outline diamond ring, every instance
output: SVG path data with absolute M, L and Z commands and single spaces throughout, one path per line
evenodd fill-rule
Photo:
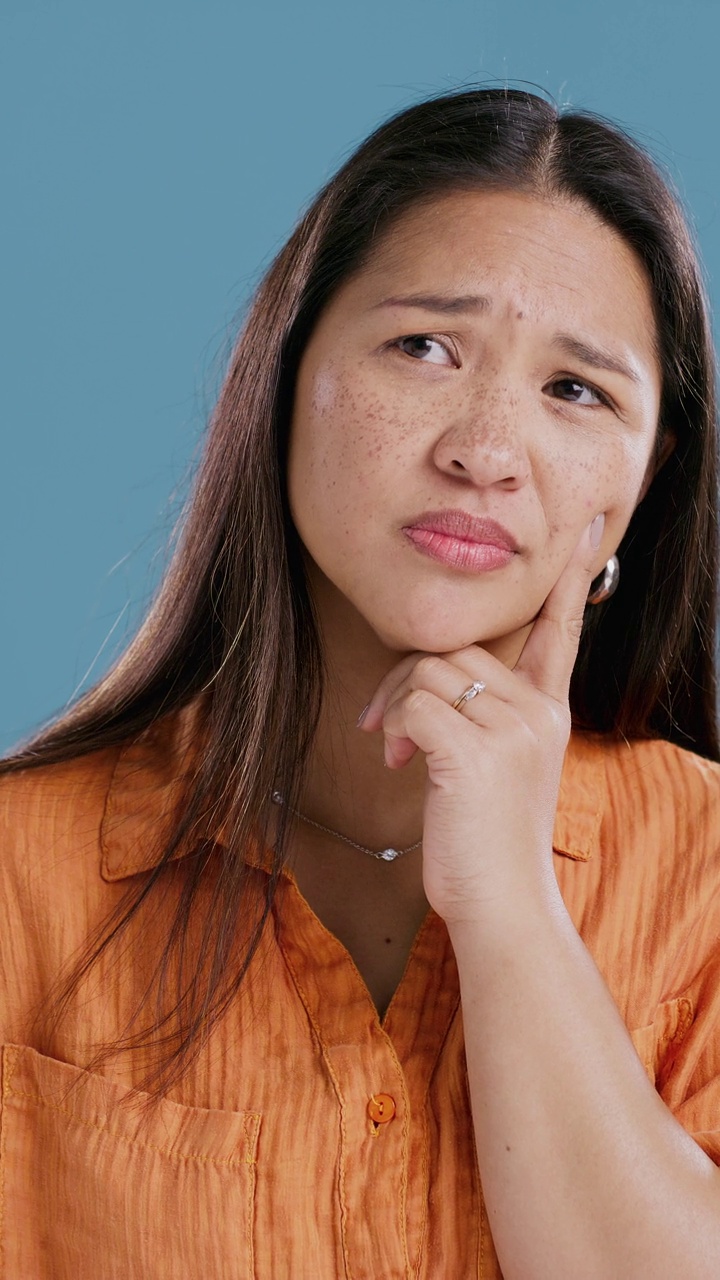
M 458 710 L 467 702 L 485 690 L 486 686 L 485 682 L 481 681 L 475 681 L 472 685 L 467 688 L 455 701 L 452 705 L 453 710 Z

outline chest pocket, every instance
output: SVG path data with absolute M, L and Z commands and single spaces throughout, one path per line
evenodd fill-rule
M 654 1023 L 630 1032 L 635 1048 L 652 1083 L 659 1090 L 664 1086 L 671 1071 L 678 1051 L 693 1021 L 693 1009 L 689 999 L 680 997 L 666 1002 L 657 1007 Z
M 0 1234 L 3 1280 L 31 1277 L 37 1280 L 203 1280 L 254 1280 L 254 1203 L 259 1113 L 203 1110 L 163 1100 L 148 1112 L 129 1107 L 127 1089 L 21 1046 L 2 1048 L 3 1088 L 1 1166 Z

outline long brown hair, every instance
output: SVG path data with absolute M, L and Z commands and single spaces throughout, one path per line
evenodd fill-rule
M 654 295 L 664 382 L 657 448 L 670 430 L 676 446 L 635 513 L 620 549 L 621 584 L 612 601 L 589 611 L 572 684 L 571 703 L 575 723 L 613 736 L 666 738 L 712 759 L 719 759 L 715 691 L 717 540 L 714 360 L 700 269 L 679 204 L 649 157 L 622 131 L 589 113 L 562 113 L 541 98 L 523 91 L 483 88 L 431 99 L 402 112 L 371 135 L 319 194 L 262 281 L 229 365 L 173 558 L 154 603 L 133 641 L 111 670 L 68 711 L 0 764 L 3 773 L 62 761 L 136 738 L 165 715 L 198 699 L 203 709 L 203 744 L 173 830 L 155 869 L 138 879 L 74 972 L 58 1007 L 150 896 L 161 891 L 169 861 L 194 833 L 223 825 L 222 892 L 212 895 L 198 980 L 184 987 L 171 1011 L 159 1007 L 153 1027 L 131 1043 L 167 1046 L 157 1078 L 167 1087 L 185 1071 L 206 1033 L 237 993 L 270 909 L 287 844 L 286 808 L 279 812 L 280 828 L 264 906 L 239 954 L 235 945 L 247 883 L 242 850 L 267 832 L 268 797 L 275 786 L 296 805 L 323 695 L 323 654 L 296 533 L 288 513 L 284 466 L 297 365 L 319 315 L 341 282 L 358 270 L 397 218 L 417 202 L 462 189 L 511 189 L 581 201 L 623 237 L 645 265 Z M 183 947 L 204 875 L 202 859 L 189 859 L 187 879 L 156 971 L 158 993 Z M 177 1032 L 167 1042 L 160 1034 L 173 1022 Z

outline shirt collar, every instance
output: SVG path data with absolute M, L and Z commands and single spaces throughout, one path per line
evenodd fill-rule
M 102 877 L 111 883 L 152 869 L 157 864 L 167 839 L 202 738 L 201 704 L 198 698 L 181 710 L 165 716 L 133 742 L 120 749 L 108 791 L 100 832 Z M 553 840 L 554 851 L 577 861 L 588 861 L 597 850 L 601 821 L 606 802 L 606 783 L 603 753 L 607 745 L 599 735 L 572 733 L 564 763 Z M 259 848 L 249 851 L 245 859 L 255 866 L 269 866 L 270 852 Z M 207 830 L 195 830 L 192 847 L 205 837 L 222 844 L 222 832 Z M 179 858 L 192 851 L 189 840 L 173 856 Z

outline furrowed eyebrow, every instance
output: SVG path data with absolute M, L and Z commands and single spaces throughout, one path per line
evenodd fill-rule
M 491 300 L 485 295 L 466 295 L 414 294 L 387 298 L 378 303 L 376 307 L 386 307 L 390 306 L 409 307 L 445 314 L 457 314 L 480 313 L 489 310 L 491 306 Z
M 393 306 L 419 309 L 446 315 L 479 314 L 488 312 L 492 307 L 492 299 L 485 295 L 410 294 L 386 298 L 376 304 L 376 308 Z M 641 381 L 640 374 L 629 364 L 613 353 L 606 349 L 565 334 L 555 334 L 551 345 L 592 368 L 618 373 L 638 385 Z
M 619 357 L 603 348 L 598 347 L 575 338 L 569 335 L 557 334 L 552 341 L 552 345 L 572 357 L 591 367 L 621 374 L 637 384 L 642 381 L 637 371 Z

